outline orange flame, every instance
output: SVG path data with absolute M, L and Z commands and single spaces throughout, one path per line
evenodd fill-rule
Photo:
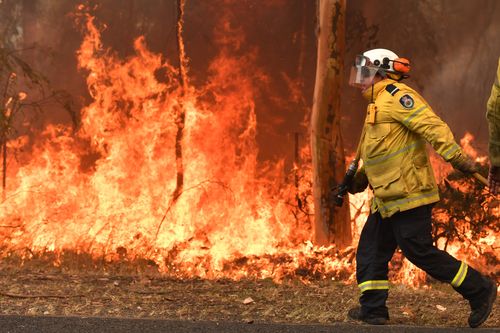
M 341 253 L 333 246 L 317 248 L 310 241 L 312 200 L 308 200 L 311 178 L 310 166 L 294 164 L 293 181 L 287 181 L 283 161 L 259 163 L 256 140 L 257 118 L 255 110 L 256 83 L 269 82 L 267 74 L 255 66 L 257 50 L 243 55 L 236 52 L 246 39 L 243 31 L 231 23 L 230 13 L 224 12 L 215 33 L 220 52 L 210 64 L 208 81 L 197 88 L 187 78 L 188 61 L 181 38 L 179 45 L 180 69 L 176 69 L 161 56 L 148 50 L 143 36 L 134 41 L 135 56 L 120 60 L 111 50 L 104 47 L 94 18 L 79 5 L 79 17 L 84 22 L 84 37 L 77 54 L 79 68 L 87 73 L 86 79 L 92 102 L 81 111 L 81 128 L 75 133 L 67 126 L 50 124 L 33 145 L 30 152 L 10 164 L 8 194 L 0 212 L 4 225 L 14 227 L 0 229 L 0 242 L 5 254 L 20 253 L 28 247 L 31 253 L 51 251 L 57 254 L 67 250 L 113 259 L 125 249 L 127 257 L 152 259 L 163 272 L 179 276 L 211 278 L 227 277 L 236 279 L 249 276 L 279 280 L 286 276 L 354 279 L 354 249 L 350 248 Z M 357 227 L 353 230 L 357 236 L 369 211 L 368 203 L 371 194 L 368 190 L 351 198 L 351 214 Z M 172 195 L 178 187 L 178 161 L 176 151 L 179 110 L 183 110 L 185 117 L 182 127 L 182 189 L 174 200 Z M 396 279 L 408 282 L 421 281 L 422 276 L 412 268 L 404 268 Z M 26 136 L 9 143 L 9 149 L 26 147 L 31 143 Z M 310 160 L 309 148 L 305 146 L 300 150 L 301 160 Z M 293 90 L 295 100 L 301 100 L 299 88 Z M 182 20 L 179 20 L 178 32 L 182 38 Z
M 465 153 L 468 155 L 478 163 L 485 163 L 489 157 L 485 156 L 487 155 L 481 156 L 473 146 L 472 144 L 474 140 L 474 136 L 471 133 L 467 132 L 464 136 L 460 141 L 460 143 Z
M 64 125 L 48 126 L 38 144 L 33 147 L 33 158 L 10 168 L 9 198 L 2 204 L 1 218 L 13 225 L 23 224 L 21 229 L 4 231 L 3 242 L 7 251 L 19 251 L 26 247 L 34 251 L 55 251 L 73 250 L 111 258 L 119 247 L 127 249 L 129 257 L 152 258 L 163 271 L 202 277 L 226 276 L 235 278 L 247 275 L 250 268 L 225 271 L 229 262 L 241 258 L 254 258 L 254 262 L 272 260 L 259 258 L 280 253 L 290 255 L 290 264 L 281 271 L 292 270 L 300 264 L 300 257 L 316 256 L 307 236 L 308 226 L 299 225 L 286 200 L 295 190 L 292 184 L 284 183 L 283 161 L 261 164 L 257 161 L 255 97 L 254 81 L 267 80 L 266 75 L 253 67 L 255 53 L 236 58 L 231 56 L 235 47 L 232 41 L 244 39 L 242 32 L 223 21 L 217 31 L 221 50 L 210 66 L 210 77 L 204 86 L 195 89 L 186 79 L 182 85 L 177 70 L 159 55 L 148 51 L 143 36 L 134 41 L 135 56 L 122 60 L 102 45 L 100 32 L 90 14 L 83 12 L 79 16 L 85 20 L 85 36 L 77 53 L 79 68 L 87 72 L 87 85 L 93 101 L 82 110 L 81 127 L 74 136 Z M 170 197 L 176 187 L 176 120 L 179 106 L 186 112 L 183 127 L 183 188 L 176 201 Z M 270 264 L 254 264 L 261 269 L 258 276 L 279 278 L 281 269 Z M 181 50 L 181 75 L 187 75 L 187 62 L 182 45 Z

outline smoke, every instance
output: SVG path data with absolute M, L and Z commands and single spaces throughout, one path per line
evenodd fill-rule
M 409 0 L 402 3 L 397 0 L 366 1 L 362 0 L 350 0 L 347 4 L 346 28 L 347 32 L 346 76 L 354 55 L 370 48 L 379 47 L 390 48 L 400 55 L 411 59 L 413 67 L 409 84 L 421 92 L 435 110 L 450 126 L 458 139 L 467 131 L 472 133 L 486 150 L 487 130 L 484 112 L 500 52 L 500 45 L 497 41 L 500 31 L 500 4 L 494 0 Z M 186 5 L 185 41 L 187 55 L 190 59 L 190 80 L 195 85 L 204 83 L 209 74 L 209 63 L 218 55 L 217 26 L 224 8 L 232 14 L 227 23 L 230 29 L 243 31 L 245 37 L 238 51 L 241 55 L 255 52 L 255 61 L 268 77 L 268 81 L 260 86 L 256 97 L 257 139 L 260 148 L 259 159 L 265 160 L 285 157 L 288 167 L 293 159 L 295 132 L 300 133 L 300 145 L 307 144 L 307 127 L 303 120 L 307 118 L 312 102 L 316 56 L 315 17 L 315 2 L 307 0 L 295 1 L 216 1 L 187 0 Z M 25 50 L 22 56 L 48 77 L 54 89 L 65 89 L 74 97 L 77 110 L 90 102 L 83 74 L 77 70 L 75 52 L 81 40 L 80 33 L 73 23 L 72 13 L 77 3 L 46 0 L 23 2 L 22 15 L 22 41 L 25 47 L 36 44 L 36 49 Z M 177 54 L 175 40 L 175 2 L 170 0 L 92 0 L 96 16 L 106 27 L 103 33 L 103 42 L 121 57 L 133 55 L 133 39 L 143 35 L 150 50 L 162 54 L 170 63 L 177 65 Z M 347 151 L 354 150 L 365 112 L 365 103 L 358 91 L 345 84 L 342 96 L 343 120 L 342 125 Z M 43 123 L 72 121 L 66 111 L 55 106 L 43 115 Z
M 347 38 L 348 50 L 345 61 L 350 64 L 355 55 L 368 49 L 379 47 L 391 49 L 401 56 L 409 58 L 412 63 L 412 77 L 406 82 L 421 92 L 433 108 L 450 126 L 457 140 L 467 132 L 471 132 L 479 142 L 482 151 L 486 153 L 487 127 L 485 116 L 485 105 L 492 86 L 500 52 L 500 44 L 497 39 L 500 34 L 500 2 L 493 0 L 468 1 L 464 0 L 411 0 L 403 2 L 395 0 L 365 1 L 360 0 L 350 0 L 347 6 Z M 354 116 L 344 122 L 344 132 L 347 136 L 347 141 L 356 141 L 355 136 L 350 135 L 352 126 L 360 127 L 364 116 L 365 102 L 356 90 L 345 85 L 343 106 L 347 114 Z M 351 150 L 355 143 L 350 143 Z M 369 29 L 372 33 L 366 34 Z
M 225 13 L 232 13 L 227 17 L 225 31 L 231 31 L 241 39 L 241 45 L 234 48 L 234 54 L 242 57 L 249 53 L 254 54 L 255 66 L 263 71 L 268 79 L 257 87 L 256 108 L 258 125 L 257 138 L 259 148 L 259 160 L 280 159 L 285 157 L 288 170 L 293 162 L 295 131 L 300 133 L 301 145 L 306 144 L 307 127 L 303 122 L 312 102 L 315 60 L 315 3 L 307 0 L 289 2 L 281 0 L 265 1 L 232 1 L 216 0 L 212 1 L 186 0 L 184 34 L 187 55 L 190 64 L 189 79 L 194 86 L 202 85 L 210 74 L 210 63 L 219 54 L 221 36 L 220 21 Z M 90 103 L 91 99 L 86 87 L 83 73 L 78 71 L 75 54 L 82 37 L 72 15 L 78 3 L 70 1 L 37 0 L 23 3 L 21 28 L 23 32 L 22 41 L 24 47 L 31 47 L 22 56 L 33 66 L 46 75 L 54 89 L 64 89 L 74 97 L 77 111 Z M 103 33 L 103 44 L 122 58 L 133 56 L 133 39 L 143 35 L 149 50 L 163 56 L 171 64 L 178 66 L 177 51 L 175 35 L 176 13 L 175 0 L 92 0 L 86 2 L 93 8 L 98 21 L 105 26 Z M 66 111 L 57 106 L 52 106 L 46 113 L 38 126 L 41 130 L 47 123 L 69 123 L 71 120 Z

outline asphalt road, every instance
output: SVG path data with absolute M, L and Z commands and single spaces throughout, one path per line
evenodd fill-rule
M 170 333 L 199 333 L 203 332 L 212 333 L 314 333 L 330 333 L 334 332 L 351 333 L 367 332 L 382 333 L 421 333 L 484 332 L 500 332 L 500 328 L 471 329 L 467 328 L 443 328 L 400 326 L 374 326 L 339 323 L 328 325 L 295 325 L 260 323 L 211 322 L 180 321 L 143 319 L 83 317 L 52 317 L 46 316 L 42 317 L 30 316 L 0 316 L 0 332 L 5 333 L 81 333 L 85 332 L 100 333 Z

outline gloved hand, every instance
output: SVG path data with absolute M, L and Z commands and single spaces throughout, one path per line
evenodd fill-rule
M 345 195 L 347 194 L 347 187 L 340 185 L 333 188 L 331 189 L 330 196 L 330 203 L 335 206 L 340 207 L 343 205 Z
M 468 156 L 464 154 L 465 155 L 461 155 L 451 162 L 452 166 L 456 169 L 466 174 L 472 174 L 478 172 L 478 170 L 476 166 L 476 163 Z
M 348 192 L 352 194 L 359 193 L 357 192 L 362 192 L 366 189 L 369 184 L 368 179 L 365 173 L 363 172 L 357 172 L 352 182 L 348 188 Z
M 488 176 L 489 188 L 492 193 L 496 195 L 500 193 L 500 167 L 494 166 L 490 166 L 489 174 Z
M 331 203 L 339 207 L 343 205 L 343 199 L 348 192 L 352 194 L 364 191 L 368 185 L 368 180 L 366 175 L 364 171 L 357 172 L 350 183 L 346 185 L 341 184 L 331 189 L 330 195 L 330 199 Z

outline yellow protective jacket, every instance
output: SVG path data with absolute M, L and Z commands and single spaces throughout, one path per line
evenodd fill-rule
M 463 159 L 463 153 L 460 147 L 455 141 L 452 133 L 449 128 L 432 110 L 426 101 L 411 88 L 404 84 L 390 79 L 385 79 L 376 83 L 373 88 L 374 101 L 377 109 L 374 123 L 365 122 L 365 134 L 361 147 L 360 156 L 363 161 L 363 166 L 356 177 L 366 176 L 374 192 L 374 196 L 371 206 L 371 212 L 379 211 L 383 218 L 389 217 L 399 211 L 403 211 L 439 201 L 438 189 L 426 149 L 426 142 L 430 143 L 435 150 L 447 161 L 452 162 Z M 371 100 L 372 92 L 369 87 L 364 93 L 365 98 Z
M 487 116 L 489 127 L 489 153 L 490 157 L 491 165 L 495 166 L 500 167 L 500 82 L 500 57 L 497 71 L 495 81 L 492 88 L 491 94 L 487 103 Z

